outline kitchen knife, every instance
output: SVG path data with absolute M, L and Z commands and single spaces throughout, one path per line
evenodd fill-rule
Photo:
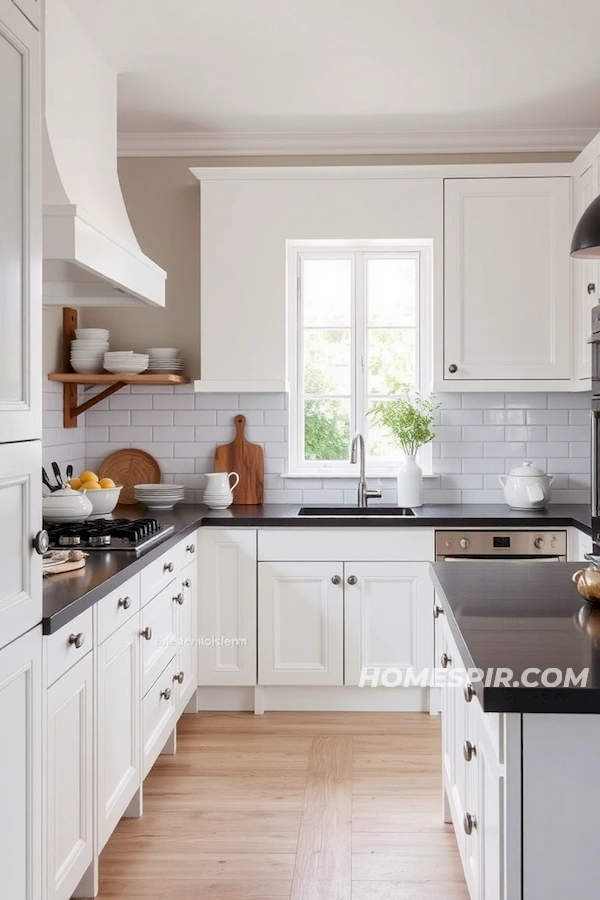
M 57 483 L 58 489 L 63 488 L 64 484 L 59 466 L 56 462 L 52 462 L 51 464 L 53 472 L 55 476 Z
M 48 475 L 45 469 L 46 468 L 42 468 L 42 480 L 44 484 L 50 491 L 50 492 L 54 492 L 57 488 L 53 486 L 50 482 Z
M 73 477 L 73 467 L 70 463 L 66 468 L 66 476 L 67 482 L 71 482 L 70 481 Z

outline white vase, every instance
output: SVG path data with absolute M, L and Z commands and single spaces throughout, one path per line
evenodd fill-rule
M 415 455 L 408 455 L 399 470 L 397 477 L 397 503 L 399 507 L 419 507 L 423 505 L 423 476 L 421 467 L 416 462 Z

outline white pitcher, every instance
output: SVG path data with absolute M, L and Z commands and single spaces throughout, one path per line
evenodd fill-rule
M 225 494 L 233 491 L 239 482 L 239 475 L 235 472 L 228 473 L 224 472 L 215 472 L 211 473 L 206 473 L 207 482 L 205 492 L 210 495 Z M 231 477 L 235 477 L 235 482 L 231 484 Z

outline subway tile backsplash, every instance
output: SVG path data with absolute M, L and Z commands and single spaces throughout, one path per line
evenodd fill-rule
M 48 382 L 44 396 L 44 461 L 72 462 L 76 472 L 84 466 L 96 469 L 109 452 L 134 445 L 153 454 L 161 464 L 164 480 L 186 484 L 188 500 L 201 500 L 204 481 L 201 474 L 213 468 L 214 445 L 233 439 L 232 417 L 242 411 L 246 417 L 248 439 L 265 447 L 265 500 L 270 503 L 353 503 L 356 499 L 356 481 L 349 479 L 286 477 L 288 453 L 287 399 L 285 394 L 194 394 L 191 386 L 135 386 L 121 390 L 88 412 L 77 429 L 62 429 L 62 386 Z M 503 495 L 497 476 L 508 472 L 526 458 L 555 476 L 551 500 L 560 503 L 589 503 L 589 393 L 519 393 L 441 394 L 433 453 L 434 477 L 425 479 L 425 501 L 432 503 L 503 503 Z M 382 502 L 395 503 L 395 479 L 381 479 Z

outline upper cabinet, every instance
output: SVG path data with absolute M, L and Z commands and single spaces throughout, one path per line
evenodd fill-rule
M 555 388 L 567 390 L 571 376 L 572 323 L 570 242 L 572 229 L 571 208 L 571 181 L 570 177 L 453 178 L 445 181 L 445 213 L 443 339 L 443 372 L 436 372 L 436 388 L 444 390 L 510 390 Z
M 22 12 L 35 26 L 39 28 L 41 21 L 41 4 L 40 0 L 12 0 L 15 4 Z

